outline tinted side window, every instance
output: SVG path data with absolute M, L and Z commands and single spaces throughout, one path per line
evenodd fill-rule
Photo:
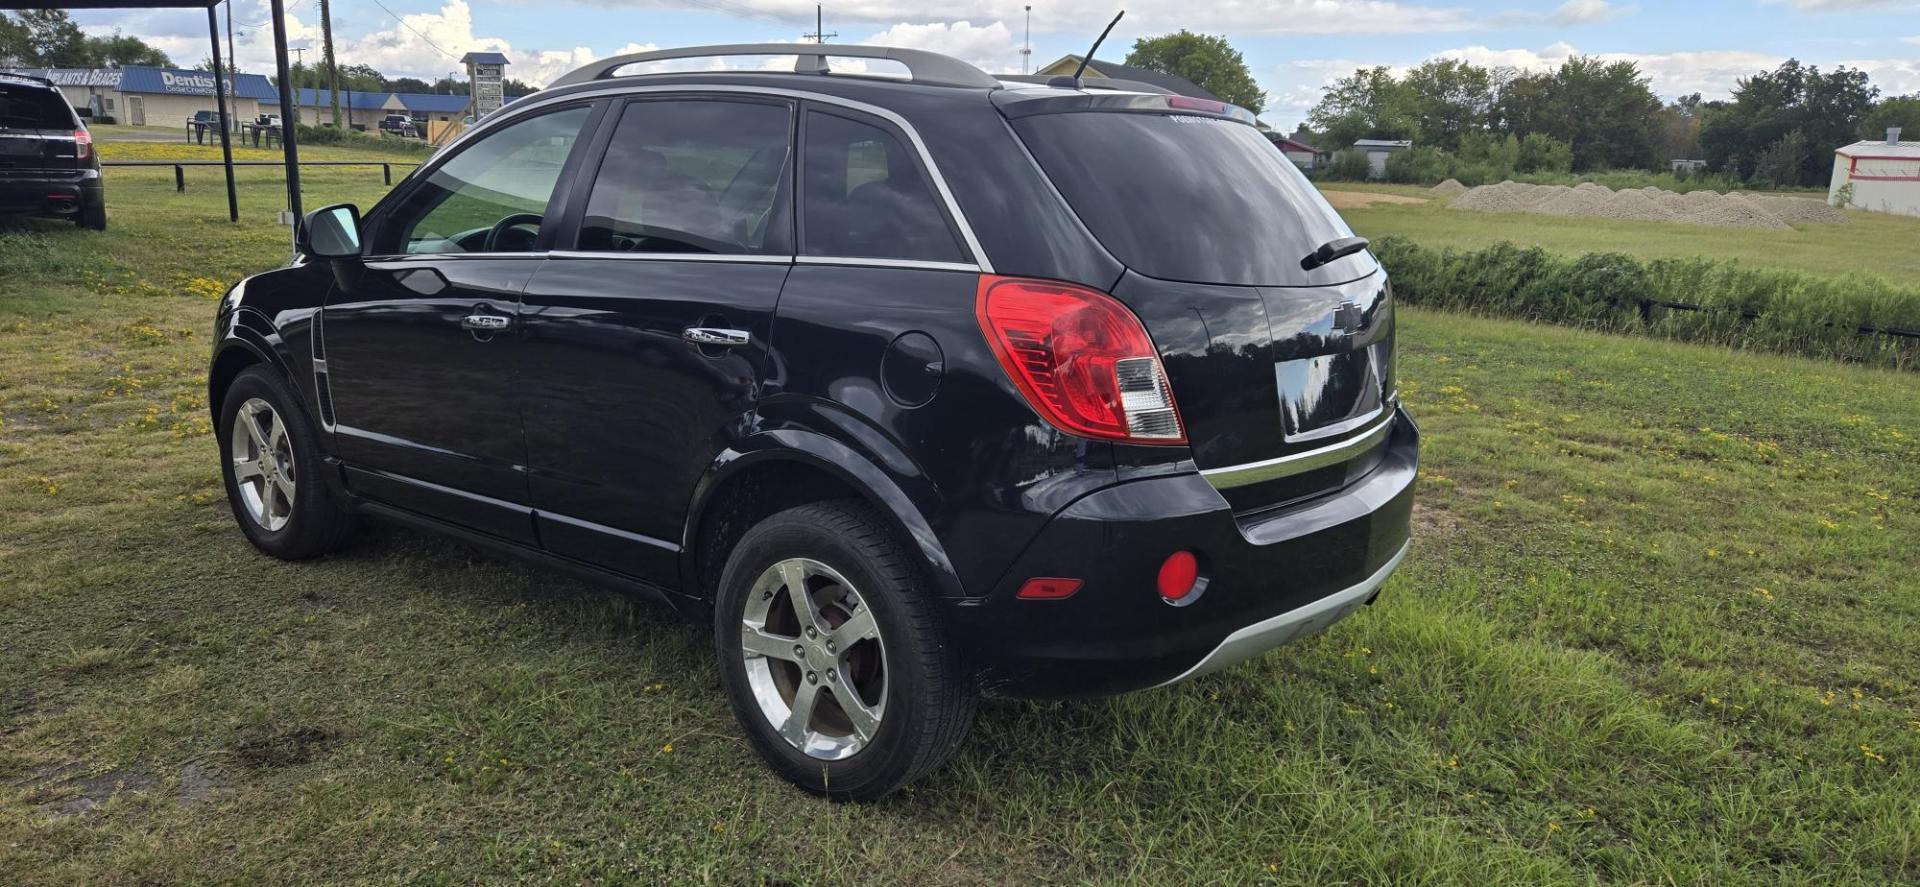
M 933 193 L 908 147 L 891 133 L 878 127 L 828 113 L 809 112 L 805 132 L 802 205 L 802 255 L 814 256 L 876 258 L 955 262 L 967 261 Z
M 627 105 L 600 166 L 579 235 L 579 249 L 595 251 L 680 252 L 731 254 L 791 253 L 790 215 L 784 195 L 791 150 L 791 109 L 786 105 L 713 100 L 636 101 Z
M 585 106 L 565 109 L 512 123 L 481 138 L 432 172 L 382 223 L 374 249 L 376 254 L 443 254 L 526 251 L 533 249 L 555 185 L 591 111 Z

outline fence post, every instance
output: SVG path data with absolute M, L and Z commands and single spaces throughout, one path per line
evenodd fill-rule
M 391 176 L 391 163 L 383 163 L 382 166 L 383 169 L 384 183 L 390 187 L 392 183 Z
M 176 193 L 183 193 L 185 189 L 184 166 L 177 163 L 174 167 L 176 182 Z

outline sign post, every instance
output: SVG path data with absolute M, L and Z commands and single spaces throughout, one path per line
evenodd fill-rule
M 493 112 L 499 110 L 504 103 L 504 68 L 509 62 L 503 54 L 495 52 L 470 52 L 461 59 L 467 66 L 471 91 L 472 113 L 476 122 Z

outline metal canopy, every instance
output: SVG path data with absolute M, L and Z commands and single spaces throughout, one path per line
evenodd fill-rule
M 135 8 L 150 9 L 196 9 L 216 7 L 221 0 L 130 0 L 70 0 L 53 4 L 28 0 L 0 0 L 0 9 L 42 9 L 46 8 L 85 9 Z
M 215 67 L 215 95 L 221 122 L 220 139 L 231 223 L 239 220 L 230 135 L 232 123 L 227 104 L 227 85 L 215 9 L 221 0 L 50 0 L 0 0 L 0 10 L 61 8 L 66 9 L 206 9 L 211 47 L 211 59 Z M 287 59 L 284 0 L 271 0 L 277 74 L 276 91 L 280 97 L 283 154 L 286 166 L 289 207 L 293 214 L 296 233 L 300 222 L 301 210 L 295 125 Z

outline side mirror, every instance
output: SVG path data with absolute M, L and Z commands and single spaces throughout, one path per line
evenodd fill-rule
M 357 208 L 351 204 L 339 204 L 315 210 L 307 216 L 302 227 L 302 240 L 300 250 L 316 258 L 333 259 L 361 256 L 360 222 Z

